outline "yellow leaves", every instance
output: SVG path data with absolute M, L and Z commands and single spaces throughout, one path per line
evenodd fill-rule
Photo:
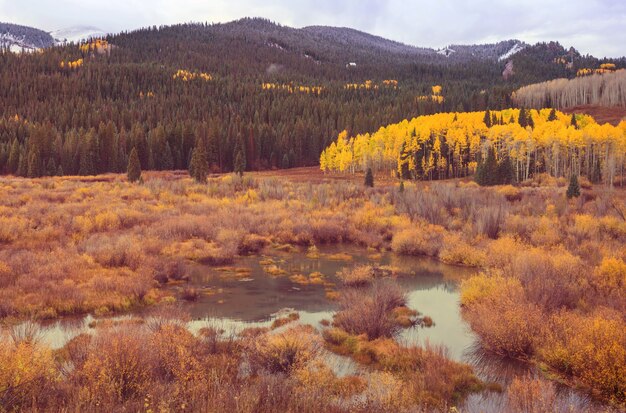
M 379 85 L 378 85 L 371 80 L 367 80 L 363 83 L 351 83 L 344 85 L 344 89 L 349 90 L 375 90 L 379 89 Z
M 86 43 L 79 46 L 79 50 L 84 53 L 94 52 L 101 53 L 108 51 L 111 47 L 107 40 L 103 39 L 96 39 L 87 43 Z
M 179 79 L 184 82 L 188 82 L 194 80 L 199 79 L 207 82 L 213 80 L 212 75 L 207 73 L 201 72 L 192 72 L 185 70 L 179 69 L 173 76 L 173 80 Z
M 5 243 L 9 243 L 18 240 L 22 235 L 28 228 L 31 222 L 25 218 L 21 217 L 8 217 L 0 216 L 0 244 Z
M 436 86 L 432 86 L 432 93 L 434 96 L 441 95 L 442 91 L 442 86 L 438 85 L 434 85 Z
M 620 259 L 616 258 L 605 257 L 599 266 L 594 270 L 594 283 L 599 289 L 608 294 L 614 292 L 618 294 L 626 295 L 626 262 Z
M 85 61 L 81 58 L 73 61 L 69 61 L 65 62 L 66 61 L 61 61 L 59 65 L 61 69 L 75 70 L 83 66 L 84 62 Z
M 567 375 L 574 375 L 587 385 L 599 390 L 606 397 L 620 403 L 626 402 L 626 375 L 623 374 L 626 369 L 626 326 L 619 314 L 605 313 L 594 315 L 585 316 L 572 312 L 563 312 L 555 315 L 551 318 L 546 341 L 539 352 L 549 365 Z
M 319 95 L 324 91 L 324 87 L 320 86 L 309 86 L 289 84 L 262 83 L 262 90 L 281 90 L 286 91 L 291 94 L 298 93 L 308 94 Z
M 119 216 L 115 213 L 111 211 L 105 211 L 98 214 L 94 217 L 94 226 L 97 231 L 105 231 L 114 230 L 119 228 L 121 223 Z
M 59 376 L 51 350 L 28 340 L 11 343 L 7 337 L 0 336 L 0 394 L 9 394 L 14 398 L 13 402 L 18 406 L 23 402 L 27 403 L 44 391 L 46 385 L 57 380 Z

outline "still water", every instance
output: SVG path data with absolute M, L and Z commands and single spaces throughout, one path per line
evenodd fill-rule
M 275 319 L 291 312 L 298 312 L 301 323 L 320 327 L 321 320 L 331 320 L 335 305 L 326 295 L 334 290 L 333 284 L 339 284 L 336 274 L 343 269 L 363 264 L 383 266 L 394 273 L 394 277 L 407 293 L 410 307 L 433 319 L 434 325 L 428 328 L 416 328 L 405 330 L 398 339 L 405 345 L 428 344 L 445 346 L 451 359 L 471 364 L 481 379 L 500 384 L 504 389 L 514 377 L 539 374 L 527 364 L 488 355 L 481 351 L 478 339 L 461 316 L 459 300 L 459 285 L 461 280 L 471 275 L 475 270 L 447 265 L 425 258 L 399 256 L 389 252 L 379 253 L 349 246 L 321 247 L 315 255 L 303 250 L 285 252 L 271 249 L 264 255 L 243 257 L 237 260 L 236 267 L 218 268 L 194 265 L 189 268 L 190 284 L 200 293 L 196 301 L 180 304 L 180 310 L 189 316 L 188 327 L 194 332 L 207 325 L 218 326 L 228 332 L 237 333 L 245 328 L 270 326 Z M 75 335 L 92 331 L 94 317 L 88 316 L 80 319 L 64 320 L 42 326 L 42 340 L 54 348 L 60 348 Z M 502 395 L 493 391 L 470 396 L 463 408 L 465 412 L 503 412 Z M 559 388 L 559 396 L 576 411 L 595 411 L 596 406 L 584 395 L 566 388 Z M 331 360 L 337 373 L 350 374 L 359 368 L 348 359 L 334 356 Z M 129 315 L 113 318 L 117 321 L 133 317 L 150 318 L 152 309 L 144 309 Z M 314 273 L 322 273 L 315 284 L 297 282 L 298 278 L 306 280 Z M 173 293 L 179 293 L 183 286 L 171 287 Z

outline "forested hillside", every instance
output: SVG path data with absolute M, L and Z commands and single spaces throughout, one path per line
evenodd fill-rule
M 237 154 L 242 153 L 247 169 L 317 165 L 320 153 L 342 129 L 354 134 L 375 131 L 382 125 L 421 115 L 447 111 L 471 111 L 511 107 L 510 92 L 527 83 L 548 80 L 552 74 L 525 70 L 523 64 L 517 65 L 516 74 L 505 81 L 502 76 L 505 62 L 498 62 L 487 48 L 480 49 L 487 58 L 447 58 L 430 49 L 415 48 L 349 29 L 319 28 L 292 29 L 259 19 L 244 19 L 233 23 L 212 25 L 196 24 L 149 28 L 113 36 L 87 44 L 52 47 L 33 54 L 0 53 L 0 172 L 29 176 L 60 174 L 88 174 L 125 171 L 130 151 L 136 147 L 143 169 L 187 169 L 194 146 L 204 145 L 213 171 L 231 171 Z M 508 45 L 496 45 L 498 53 Z M 530 47 L 517 54 L 531 53 Z

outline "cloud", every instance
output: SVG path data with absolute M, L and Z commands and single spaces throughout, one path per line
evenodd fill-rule
M 193 21 L 224 22 L 243 17 L 265 17 L 282 24 L 298 27 L 310 25 L 327 25 L 351 27 L 409 44 L 420 46 L 440 47 L 451 44 L 483 43 L 515 38 L 529 42 L 557 40 L 566 46 L 574 46 L 582 52 L 602 56 L 626 56 L 626 2 L 621 0 L 510 0 L 276 0 L 271 2 L 248 0 L 22 0 L 0 0 L 0 20 L 29 25 L 49 30 L 75 25 L 91 25 L 113 32 L 154 25 L 170 24 Z

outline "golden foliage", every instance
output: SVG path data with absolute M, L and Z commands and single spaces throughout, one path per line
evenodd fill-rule
M 207 82 L 213 80 L 213 76 L 211 74 L 202 72 L 192 72 L 187 70 L 179 69 L 172 77 L 174 80 L 179 79 L 183 81 L 183 82 L 187 82 L 198 79 L 200 80 L 207 81 Z

